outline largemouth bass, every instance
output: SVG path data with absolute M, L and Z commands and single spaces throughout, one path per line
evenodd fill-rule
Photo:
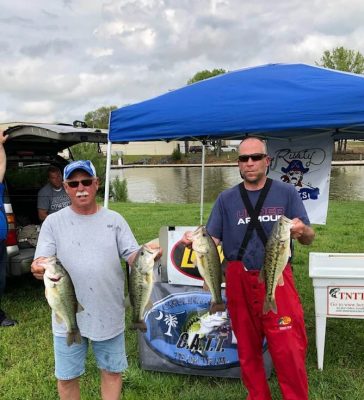
M 45 258 L 47 259 L 41 262 L 45 269 L 44 277 L 43 278 L 45 286 L 45 296 L 50 306 L 55 313 L 56 319 L 58 323 L 64 322 L 67 329 L 67 343 L 69 347 L 73 343 L 81 343 L 81 337 L 76 318 L 76 313 L 82 311 L 83 307 L 78 303 L 73 284 L 69 275 L 58 259 L 54 256 Z
M 292 224 L 292 220 L 282 215 L 279 220 L 276 221 L 269 237 L 265 249 L 265 254 L 264 265 L 260 273 L 260 280 L 265 282 L 266 290 L 266 294 L 263 309 L 263 315 L 271 311 L 277 314 L 277 306 L 275 298 L 275 293 L 277 285 L 284 285 L 283 276 L 283 271 L 287 264 L 290 254 L 290 231 Z
M 211 293 L 212 299 L 210 310 L 210 314 L 225 310 L 225 305 L 222 299 L 221 291 L 222 277 L 222 271 L 220 259 L 216 245 L 204 226 L 200 225 L 191 235 L 192 245 L 192 249 L 195 251 L 197 268 L 201 276 L 209 289 Z
M 189 348 L 192 354 L 197 353 L 204 357 L 206 356 L 206 346 L 208 339 L 207 337 L 214 333 L 213 338 L 227 335 L 227 325 L 229 322 L 226 311 L 211 314 L 208 312 L 203 311 L 201 312 L 194 312 L 190 313 L 186 321 L 182 330 L 188 334 L 187 342 L 188 350 Z M 225 328 L 225 332 L 222 332 L 223 328 Z M 210 337 L 210 343 L 212 338 Z
M 153 287 L 153 283 L 154 279 L 153 274 L 153 269 L 155 261 L 155 258 L 159 251 L 159 248 L 153 249 L 144 244 L 139 250 L 135 259 L 131 266 L 130 277 L 129 296 L 132 309 L 132 319 L 133 327 L 142 331 L 145 332 L 147 329 L 144 319 L 144 314 L 146 307 L 149 302 Z

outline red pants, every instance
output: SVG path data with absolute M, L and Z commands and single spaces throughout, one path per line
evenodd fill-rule
M 237 339 L 238 352 L 243 382 L 249 393 L 247 400 L 271 400 L 270 392 L 265 373 L 262 348 L 264 336 L 266 337 L 270 353 L 284 400 L 308 400 L 308 390 L 307 375 L 305 365 L 307 342 L 302 308 L 299 297 L 294 285 L 291 267 L 288 264 L 283 273 L 284 285 L 276 288 L 276 299 L 278 314 L 272 312 L 262 315 L 265 292 L 265 284 L 258 281 L 259 271 L 245 271 L 242 263 L 238 261 L 230 261 L 226 271 L 226 286 L 227 306 L 230 316 L 233 330 Z

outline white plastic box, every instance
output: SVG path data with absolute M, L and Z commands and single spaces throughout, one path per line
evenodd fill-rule
M 309 275 L 313 280 L 315 304 L 316 328 L 316 341 L 318 364 L 319 369 L 323 369 L 326 323 L 326 318 L 330 317 L 339 318 L 349 318 L 364 319 L 364 253 L 310 253 L 309 258 Z

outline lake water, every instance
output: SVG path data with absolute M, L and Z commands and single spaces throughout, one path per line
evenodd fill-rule
M 149 167 L 143 168 L 111 169 L 111 180 L 117 176 L 121 179 L 127 179 L 128 197 L 130 201 L 135 202 L 186 203 L 200 203 L 201 173 L 201 167 Z M 364 170 L 364 166 L 333 166 L 331 172 L 329 199 L 355 200 L 364 200 L 364 181 L 363 176 Z M 241 182 L 237 166 L 230 166 L 228 167 L 205 167 L 204 202 L 214 202 L 217 196 L 221 191 Z

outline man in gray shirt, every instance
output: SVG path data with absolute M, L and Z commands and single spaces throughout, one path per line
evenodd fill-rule
M 102 399 L 119 399 L 122 385 L 121 372 L 127 368 L 124 339 L 125 319 L 124 296 L 124 274 L 120 264 L 120 257 L 131 265 L 140 247 L 122 215 L 97 205 L 96 196 L 99 184 L 95 169 L 89 160 L 70 163 L 64 170 L 64 186 L 71 200 L 71 205 L 47 217 L 42 226 L 31 271 L 37 279 L 42 279 L 44 272 L 44 258 L 56 255 L 68 272 L 74 284 L 77 300 L 85 309 L 77 314 L 77 321 L 82 337 L 81 344 L 74 343 L 68 347 L 66 343 L 66 327 L 52 315 L 52 323 L 55 357 L 55 373 L 58 380 L 58 389 L 61 400 L 75 400 L 80 398 L 79 378 L 84 372 L 88 343 L 92 344 L 93 352 L 101 372 L 101 391 Z
M 48 182 L 38 193 L 38 202 L 37 200 L 38 216 L 40 221 L 43 222 L 48 215 L 57 211 L 69 205 L 70 205 L 70 200 L 63 186 L 62 181 L 62 176 L 61 172 L 58 167 L 54 166 L 50 166 L 48 169 Z

